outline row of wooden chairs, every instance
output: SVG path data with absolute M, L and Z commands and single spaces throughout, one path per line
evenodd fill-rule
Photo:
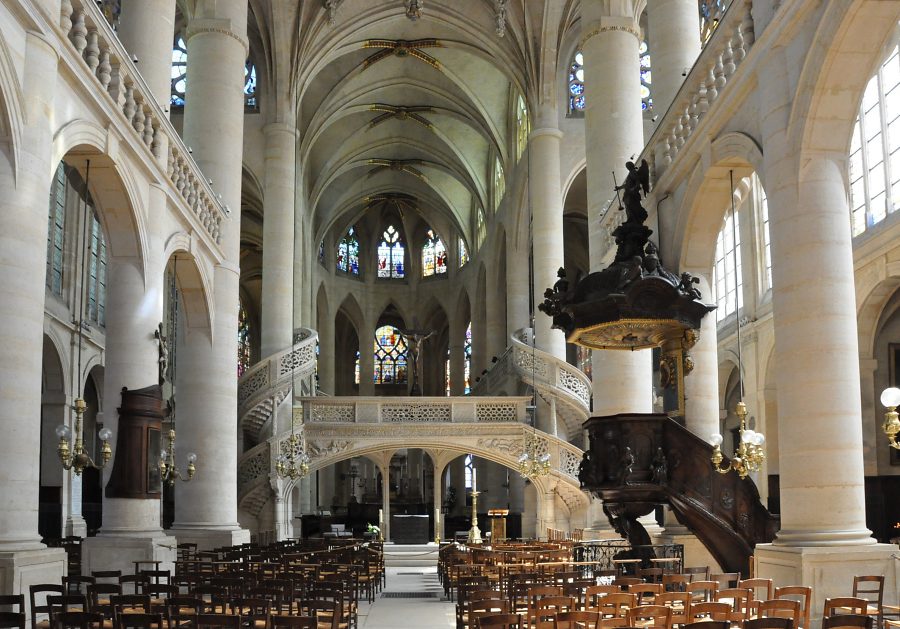
M 603 618 L 598 612 L 584 611 L 562 611 L 538 629 L 655 629 L 656 625 L 644 624 L 627 624 L 631 621 L 642 621 L 639 617 L 624 620 L 617 618 Z M 728 621 L 709 620 L 695 622 L 684 625 L 684 629 L 733 629 L 737 627 L 744 629 L 794 629 L 793 620 L 784 618 L 759 618 L 746 620 L 736 625 Z M 501 613 L 482 615 L 477 621 L 476 629 L 530 629 L 535 626 L 527 619 L 519 614 Z M 822 619 L 822 629 L 873 629 L 873 618 L 868 616 L 845 614 Z

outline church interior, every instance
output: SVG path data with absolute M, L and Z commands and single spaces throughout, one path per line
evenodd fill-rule
M 660 627 L 713 621 L 715 629 L 900 628 L 900 1 L 869 0 L 1 0 L 0 25 L 0 431 L 0 627 L 216 627 L 425 628 Z

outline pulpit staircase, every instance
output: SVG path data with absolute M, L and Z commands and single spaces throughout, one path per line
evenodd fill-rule
M 636 519 L 651 512 L 657 504 L 668 503 L 680 523 L 690 529 L 706 547 L 725 571 L 748 574 L 748 562 L 756 544 L 773 541 L 780 520 L 763 506 L 756 486 L 750 478 L 742 479 L 734 472 L 723 474 L 716 472 L 710 462 L 713 447 L 666 415 L 624 415 L 591 418 L 586 424 L 590 442 L 590 457 L 582 467 L 580 478 L 586 489 L 601 499 L 614 527 L 637 547 L 647 534 Z M 633 461 L 625 449 L 630 449 Z
M 474 395 L 494 396 L 504 394 L 514 395 L 523 393 L 525 389 L 533 387 L 544 401 L 555 406 L 559 435 L 580 443 L 582 424 L 590 416 L 591 404 L 591 381 L 580 369 L 548 353 L 535 348 L 531 343 L 531 328 L 521 328 L 510 336 L 510 345 L 473 387 L 472 391 Z

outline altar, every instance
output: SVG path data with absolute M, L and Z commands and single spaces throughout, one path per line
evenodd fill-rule
M 392 515 L 390 532 L 392 540 L 395 544 L 424 544 L 429 542 L 429 515 Z

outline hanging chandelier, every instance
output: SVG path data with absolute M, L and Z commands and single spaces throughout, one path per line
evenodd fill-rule
M 733 470 L 743 479 L 750 474 L 758 471 L 765 459 L 765 453 L 763 447 L 765 438 L 763 434 L 747 428 L 746 424 L 747 412 L 746 405 L 742 401 L 737 404 L 735 412 L 740 420 L 740 442 L 729 464 L 722 466 L 724 458 L 721 449 L 723 438 L 721 434 L 716 433 L 711 436 L 710 441 L 714 448 L 711 460 L 716 471 L 721 474 L 725 474 Z
M 55 433 L 59 440 L 57 448 L 58 456 L 63 468 L 68 471 L 73 471 L 77 477 L 87 468 L 102 469 L 110 460 L 113 453 L 109 442 L 113 432 L 108 428 L 103 428 L 98 433 L 101 443 L 101 461 L 99 466 L 91 457 L 84 445 L 83 434 L 83 417 L 87 405 L 81 394 L 74 398 L 72 409 L 75 414 L 74 449 L 69 445 L 73 435 L 72 430 L 64 423 L 55 428 Z M 84 317 L 84 294 L 87 288 L 86 282 L 88 229 L 89 220 L 91 216 L 91 207 L 88 203 L 90 168 L 90 160 L 87 160 L 86 166 L 84 207 L 81 250 L 81 289 L 79 295 L 77 330 L 78 340 L 77 363 L 77 373 L 82 373 L 82 357 L 83 335 L 85 326 Z
M 900 450 L 900 441 L 898 441 L 898 434 L 900 434 L 900 419 L 898 416 L 897 407 L 900 406 L 900 389 L 895 387 L 891 387 L 884 390 L 881 395 L 880 400 L 883 406 L 887 407 L 883 426 L 883 430 L 888 438 L 890 447 Z
M 296 481 L 307 476 L 309 472 L 309 467 L 310 459 L 305 449 L 305 445 L 301 436 L 294 432 L 293 421 L 292 424 L 292 431 L 290 436 L 286 442 L 282 445 L 282 453 L 276 459 L 276 472 L 279 477 Z
M 174 486 L 176 480 L 190 481 L 196 473 L 196 465 L 197 455 L 193 452 L 187 453 L 188 464 L 184 475 L 177 467 L 175 457 L 176 432 L 175 428 L 176 414 L 175 395 L 174 391 L 175 385 L 177 354 L 177 332 L 178 310 L 176 275 L 178 257 L 174 256 L 173 263 L 171 289 L 170 295 L 171 311 L 171 331 L 172 341 L 171 380 L 172 392 L 169 402 L 169 410 L 170 428 L 167 435 L 168 445 L 160 451 L 160 456 L 158 464 L 161 480 L 170 486 Z M 161 372 L 160 377 L 161 381 L 165 378 L 165 374 Z M 162 324 L 160 324 L 160 331 L 162 330 Z M 160 332 L 161 343 L 163 341 Z
M 550 455 L 548 452 L 540 453 L 541 442 L 534 431 L 530 432 L 525 432 L 523 446 L 523 452 L 517 462 L 517 470 L 524 477 L 531 480 L 548 475 L 551 471 Z

